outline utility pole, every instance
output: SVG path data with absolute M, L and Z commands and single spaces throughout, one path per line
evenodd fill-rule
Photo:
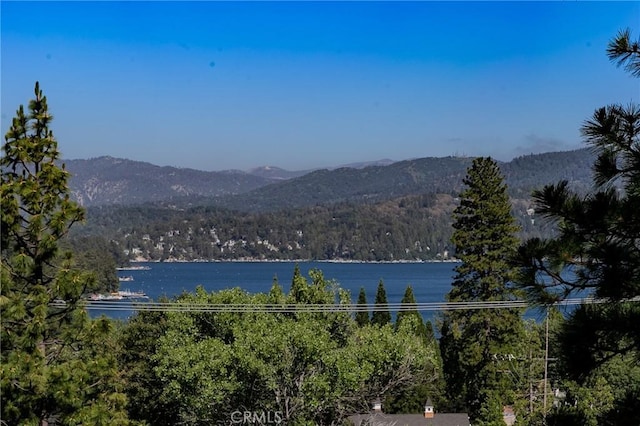
M 530 353 L 529 354 L 529 409 L 530 409 L 529 413 L 533 415 L 533 356 L 531 346 L 531 344 L 529 344 Z
M 544 377 L 544 383 L 543 406 L 543 415 L 544 423 L 546 426 L 547 402 L 547 386 L 549 351 L 549 308 L 547 305 L 546 309 L 545 332 L 545 344 Z

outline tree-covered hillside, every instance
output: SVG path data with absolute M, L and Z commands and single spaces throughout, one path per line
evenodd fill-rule
M 429 193 L 458 193 L 462 187 L 462 177 L 473 158 L 465 157 L 422 158 L 366 167 L 346 167 L 330 170 L 318 170 L 306 173 L 289 172 L 290 179 L 275 178 L 263 174 L 254 175 L 238 171 L 212 172 L 156 166 L 146 163 L 108 157 L 69 161 L 67 166 L 72 175 L 70 186 L 73 197 L 86 207 L 111 204 L 130 205 L 154 202 L 183 208 L 196 205 L 215 206 L 244 211 L 270 211 L 346 202 L 355 203 L 369 203 L 410 195 Z M 522 156 L 500 165 L 512 197 L 528 198 L 532 190 L 562 179 L 570 180 L 573 186 L 583 192 L 590 185 L 593 156 L 587 149 Z M 285 170 L 277 175 L 286 176 Z
M 100 157 L 87 160 L 68 160 L 65 165 L 72 175 L 69 184 L 72 196 L 85 207 L 97 205 L 116 204 L 129 205 L 171 199 L 177 197 L 204 196 L 211 197 L 246 192 L 276 181 L 277 180 L 233 170 L 217 172 L 208 172 L 192 169 L 156 166 L 149 163 L 109 157 Z
M 114 242 L 129 259 L 151 260 L 270 259 L 337 259 L 367 261 L 421 260 L 445 259 L 452 256 L 450 214 L 456 206 L 457 198 L 470 158 L 446 157 L 401 161 L 390 165 L 315 171 L 300 177 L 261 187 L 252 191 L 221 197 L 174 197 L 151 204 L 124 206 L 116 203 L 88 208 L 88 224 L 74 230 L 77 235 L 98 235 Z M 530 197 L 531 191 L 559 178 L 570 180 L 572 187 L 581 192 L 589 188 L 591 152 L 585 150 L 522 156 L 508 163 L 499 163 L 509 190 L 514 214 L 522 230 L 521 237 L 550 237 L 550 227 L 535 215 Z M 196 174 L 195 186 L 203 184 L 201 172 L 189 171 Z
M 285 259 L 357 260 L 362 261 L 436 260 L 449 258 L 454 254 L 450 244 L 451 230 L 451 213 L 457 204 L 457 198 L 450 194 L 424 194 L 401 197 L 372 204 L 345 203 L 261 213 L 247 213 L 212 207 L 195 207 L 183 210 L 149 206 L 124 207 L 108 206 L 89 208 L 87 225 L 75 229 L 74 236 L 99 235 L 113 242 L 132 260 L 154 260 Z M 548 235 L 548 230 L 541 221 L 536 222 L 527 200 L 513 200 L 513 211 L 523 229 L 523 236 Z

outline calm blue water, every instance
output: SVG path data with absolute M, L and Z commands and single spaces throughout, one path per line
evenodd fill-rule
M 149 266 L 151 270 L 133 271 L 119 271 L 120 276 L 131 275 L 135 281 L 120 283 L 120 289 L 143 290 L 152 300 L 164 295 L 171 297 L 184 292 L 192 292 L 199 284 L 209 291 L 238 287 L 252 293 L 269 292 L 275 277 L 285 291 L 289 290 L 296 262 L 214 262 L 210 263 L 149 263 L 140 265 Z M 311 269 L 316 268 L 322 271 L 326 279 L 334 280 L 343 288 L 350 290 L 355 301 L 360 287 L 364 287 L 370 302 L 373 302 L 379 281 L 383 279 L 389 303 L 400 302 L 407 286 L 412 285 L 417 302 L 438 302 L 444 300 L 444 295 L 449 291 L 454 267 L 453 263 L 408 263 L 402 264 L 360 263 L 299 262 L 300 271 L 306 278 Z
M 143 263 L 138 265 L 149 266 L 150 270 L 119 271 L 119 276 L 132 276 L 134 281 L 120 283 L 120 290 L 144 291 L 152 301 L 162 296 L 174 297 L 184 292 L 193 292 L 198 285 L 202 285 L 207 291 L 215 291 L 229 288 L 239 287 L 251 293 L 269 292 L 275 277 L 286 292 L 289 291 L 295 265 L 299 265 L 301 273 L 307 278 L 309 270 L 316 268 L 322 271 L 326 279 L 334 280 L 343 288 L 351 292 L 352 301 L 356 302 L 360 288 L 364 287 L 368 302 L 373 304 L 379 280 L 383 280 L 389 303 L 400 303 L 407 286 L 411 284 L 417 303 L 444 302 L 446 293 L 450 290 L 455 264 L 451 263 L 341 263 L 319 262 L 213 262 L 209 263 Z M 92 317 L 103 313 L 113 318 L 124 319 L 131 315 L 132 311 L 107 311 L 91 310 Z M 423 312 L 425 319 L 433 320 L 435 312 Z

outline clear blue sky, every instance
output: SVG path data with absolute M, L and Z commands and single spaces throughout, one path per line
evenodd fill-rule
M 1 2 L 2 133 L 6 132 L 17 107 L 32 98 L 34 82 L 39 79 L 55 119 L 52 126 L 64 159 L 111 156 L 203 170 L 247 169 L 267 164 L 293 170 L 333 166 L 360 161 L 456 155 L 490 155 L 505 161 L 521 154 L 572 149 L 582 146 L 578 127 L 595 109 L 608 103 L 638 101 L 639 83 L 606 59 L 606 43 L 621 29 L 631 27 L 635 39 L 640 33 L 640 2 L 254 2 Z

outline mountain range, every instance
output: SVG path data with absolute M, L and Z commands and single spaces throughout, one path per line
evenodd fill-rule
M 110 157 L 67 161 L 66 166 L 71 173 L 70 186 L 74 197 L 87 207 L 87 222 L 73 231 L 74 238 L 100 238 L 113 249 L 114 256 L 130 260 L 163 261 L 241 260 L 253 259 L 272 260 L 304 259 L 374 261 L 406 261 L 447 259 L 451 252 L 452 214 L 459 201 L 458 196 L 472 158 L 456 156 L 439 158 L 430 157 L 393 162 L 358 163 L 328 170 L 289 171 L 274 167 L 261 167 L 246 172 L 236 171 L 209 172 L 160 166 Z M 512 203 L 512 213 L 520 228 L 518 238 L 545 237 L 553 234 L 554 226 L 536 215 L 531 195 L 533 189 L 566 179 L 574 189 L 584 193 L 591 187 L 594 155 L 587 149 L 522 156 L 499 164 L 504 175 Z
M 462 181 L 472 157 L 431 157 L 400 161 L 382 160 L 378 162 L 352 164 L 333 169 L 290 171 L 275 167 L 261 167 L 246 171 L 233 170 L 208 172 L 185 168 L 163 167 L 144 162 L 110 157 L 99 157 L 85 160 L 66 160 L 66 168 L 71 174 L 69 185 L 74 198 L 85 207 L 105 205 L 131 205 L 149 203 L 165 203 L 177 206 L 207 205 L 245 211 L 268 211 L 344 202 L 370 203 L 407 195 L 429 193 L 458 193 L 462 187 Z M 578 190 L 587 190 L 591 183 L 591 167 L 595 156 L 587 149 L 527 155 L 499 163 L 513 198 L 528 198 L 532 190 L 543 185 L 566 179 Z

